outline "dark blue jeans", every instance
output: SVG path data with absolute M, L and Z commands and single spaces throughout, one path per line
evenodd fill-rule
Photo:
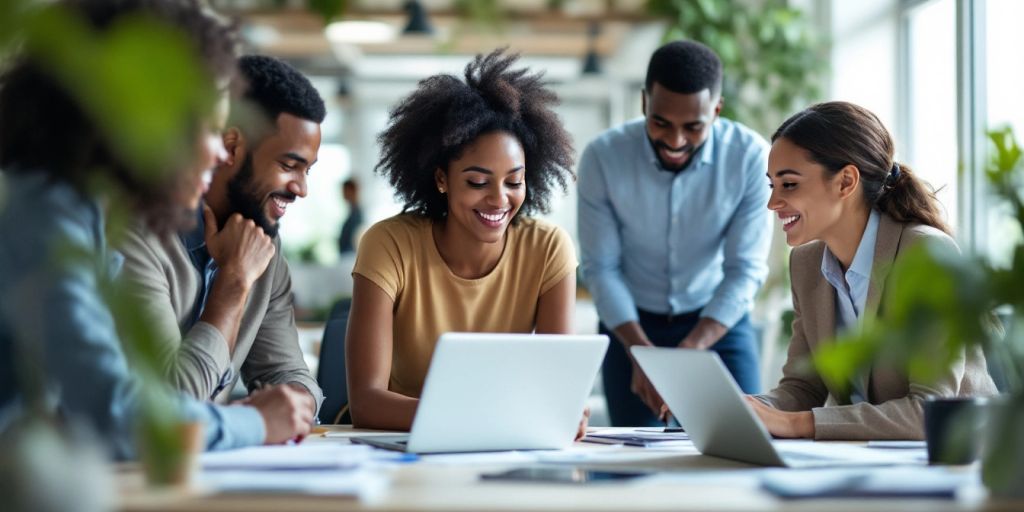
M 612 426 L 665 426 L 630 388 L 632 373 L 632 364 L 622 344 L 603 323 L 599 327 L 599 332 L 608 335 L 611 340 L 602 368 L 602 380 Z M 745 394 L 759 393 L 760 378 L 756 335 L 748 315 L 744 315 L 710 350 L 717 352 Z M 657 347 L 676 347 L 696 325 L 699 319 L 700 310 L 671 316 L 646 312 L 641 310 L 639 314 L 639 323 L 648 337 Z

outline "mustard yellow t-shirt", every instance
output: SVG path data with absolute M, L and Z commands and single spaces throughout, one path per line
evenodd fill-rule
M 442 259 L 434 241 L 429 218 L 413 214 L 400 214 L 375 224 L 361 238 L 353 272 L 373 282 L 394 300 L 393 351 L 389 389 L 407 396 L 419 397 L 438 337 L 445 332 L 486 332 L 529 333 L 534 330 L 539 297 L 575 270 L 577 263 L 572 242 L 564 230 L 547 222 L 525 217 L 507 229 L 505 249 L 496 267 L 486 276 L 476 279 L 466 279 L 456 276 Z

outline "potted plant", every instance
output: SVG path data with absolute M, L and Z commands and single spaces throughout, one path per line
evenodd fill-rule
M 140 180 L 151 179 L 169 161 L 177 161 L 182 147 L 189 147 L 196 105 L 212 105 L 213 91 L 205 84 L 204 71 L 194 57 L 192 46 L 177 30 L 158 20 L 137 16 L 99 32 L 61 3 L 8 0 L 0 3 L 0 69 L 5 69 L 16 58 L 27 58 L 54 77 L 103 133 L 118 157 L 137 173 Z M 45 355 L 35 326 L 66 319 L 47 318 L 40 307 L 39 318 L 15 327 L 13 356 L 18 362 L 21 406 L 0 434 L 0 488 L 16 510 L 106 510 L 113 501 L 113 484 L 99 438 L 82 423 L 60 418 L 47 396 Z M 143 318 L 140 305 L 131 301 L 119 284 L 95 269 L 104 268 L 95 247 L 68 242 L 47 255 L 54 268 L 96 273 L 106 305 L 119 322 L 125 352 L 139 378 L 140 396 L 138 419 L 140 453 L 149 460 L 151 482 L 164 483 L 176 480 L 190 442 L 196 438 L 196 426 L 181 421 L 161 365 L 153 329 Z M 133 199 L 112 197 L 120 192 L 109 183 L 98 180 L 83 185 L 110 200 L 107 213 L 107 234 L 112 242 L 133 217 L 120 206 L 132 204 Z M 0 171 L 0 207 L 3 207 L 3 175 Z
M 997 265 L 984 255 L 968 256 L 935 246 L 925 245 L 913 248 L 894 265 L 889 275 L 882 304 L 883 314 L 865 322 L 862 328 L 825 347 L 815 355 L 814 362 L 822 376 L 834 383 L 848 382 L 859 371 L 875 363 L 899 367 L 914 381 L 927 382 L 940 376 L 966 350 L 981 346 L 989 358 L 989 367 L 999 367 L 1006 393 L 989 403 L 982 464 L 984 483 L 995 496 L 1024 498 L 1024 240 L 1017 239 L 1008 265 Z M 1019 229 L 1024 232 L 1024 154 L 1010 127 L 988 133 L 993 150 L 985 173 L 1000 208 L 1005 207 Z

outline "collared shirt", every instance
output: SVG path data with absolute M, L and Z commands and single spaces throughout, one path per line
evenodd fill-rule
M 872 208 L 869 218 L 849 269 L 844 273 L 837 259 L 827 246 L 822 254 L 821 273 L 835 290 L 836 324 L 837 332 L 856 327 L 864 312 L 869 289 L 879 222 L 879 213 Z M 855 378 L 853 385 L 854 389 L 851 399 L 854 403 L 862 401 L 867 396 L 861 382 Z
M 201 317 L 217 272 L 217 264 L 210 255 L 206 247 L 205 236 L 205 224 L 202 203 L 197 210 L 198 217 L 196 227 L 190 231 L 179 235 L 188 253 L 193 264 L 201 277 L 196 307 L 194 308 L 191 324 L 185 325 L 183 331 L 187 331 L 198 322 Z M 221 376 L 218 384 L 209 398 L 213 399 L 232 383 L 235 376 L 233 368 L 229 366 Z
M 3 174 L 6 205 L 0 212 L 0 287 L 0 417 L 10 421 L 31 394 L 15 376 L 15 370 L 34 354 L 38 366 L 38 382 L 63 416 L 84 422 L 100 435 L 114 456 L 128 459 L 135 454 L 133 438 L 140 401 L 140 381 L 129 369 L 113 316 L 101 291 L 117 267 L 104 239 L 105 219 L 98 204 L 64 183 L 52 181 L 40 173 L 33 175 Z M 265 438 L 264 422 L 257 409 L 247 406 L 222 406 L 195 401 L 182 396 L 178 404 L 182 416 L 200 421 L 205 427 L 206 445 L 209 449 L 232 448 L 260 444 Z M 21 341 L 30 341 L 35 350 L 27 350 Z
M 748 311 L 768 272 L 767 259 L 771 235 L 771 216 L 766 207 L 770 193 L 766 178 L 768 145 L 764 139 L 742 124 L 718 118 L 695 161 L 680 173 L 663 172 L 647 135 L 643 117 L 603 133 L 586 148 L 580 160 L 578 221 L 583 279 L 594 298 L 602 322 L 610 328 L 637 319 L 637 308 L 656 313 L 677 314 L 701 309 L 701 317 L 710 317 L 730 328 Z

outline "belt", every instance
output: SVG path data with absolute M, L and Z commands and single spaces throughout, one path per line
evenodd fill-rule
M 698 319 L 702 309 L 674 314 L 670 313 L 665 313 L 651 312 L 640 309 L 637 310 L 639 318 L 643 321 L 646 320 L 659 322 L 663 322 L 669 324 L 681 321 L 693 321 Z

